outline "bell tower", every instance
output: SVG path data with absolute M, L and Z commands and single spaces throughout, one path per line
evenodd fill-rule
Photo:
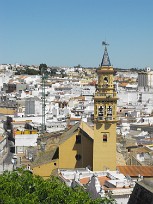
M 96 90 L 94 98 L 94 135 L 93 158 L 93 170 L 95 171 L 99 171 L 108 169 L 112 170 L 116 170 L 116 131 L 117 117 L 116 113 L 117 103 L 117 96 L 113 82 L 114 75 L 114 71 L 112 66 L 111 65 L 107 50 L 108 43 L 104 42 L 103 43 L 104 47 L 104 52 L 102 60 L 101 65 L 97 70 L 98 79 L 98 83 L 96 87 Z

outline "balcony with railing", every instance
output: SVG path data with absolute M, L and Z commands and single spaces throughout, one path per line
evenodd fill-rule
M 101 85 L 99 84 L 96 85 L 96 89 L 100 90 L 103 89 L 115 89 L 115 85 L 113 84 L 114 85 L 106 83 Z
M 108 116 L 104 119 L 108 121 L 113 120 L 113 117 L 112 116 Z
M 97 119 L 98 120 L 102 121 L 105 120 L 103 116 L 98 116 Z
M 117 122 L 118 121 L 117 117 L 106 116 L 106 117 L 99 116 L 95 118 L 95 121 L 98 122 Z
M 99 98 L 97 97 L 103 98 L 112 99 L 113 98 L 117 98 L 117 96 L 116 92 L 112 93 L 96 92 L 95 95 L 95 99 L 96 97 Z

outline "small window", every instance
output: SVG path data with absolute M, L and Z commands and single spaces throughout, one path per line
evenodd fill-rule
M 104 82 L 107 83 L 108 83 L 108 78 L 106 77 L 104 77 Z
M 81 144 L 81 135 L 76 135 L 76 144 Z
M 78 153 L 75 157 L 77 161 L 81 160 L 81 155 L 79 154 Z
M 107 142 L 107 134 L 103 134 L 103 142 Z

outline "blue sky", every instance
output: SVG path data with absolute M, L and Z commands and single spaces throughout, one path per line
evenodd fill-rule
M 51 66 L 73 66 L 79 64 L 83 66 L 91 66 L 97 67 L 101 62 L 103 52 L 102 41 L 105 40 L 110 44 L 108 50 L 111 62 L 114 67 L 128 68 L 135 67 L 143 68 L 147 66 L 153 67 L 153 0 L 13 0 L 0 0 L 0 64 L 5 63 L 37 64 L 44 63 Z

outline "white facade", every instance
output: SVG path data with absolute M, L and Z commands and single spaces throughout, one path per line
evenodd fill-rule
M 7 144 L 7 137 L 3 137 L 2 139 L 1 137 L 0 144 L 0 157 L 1 159 L 6 152 Z
M 146 87 L 153 88 L 153 71 L 151 71 L 150 67 L 147 67 L 144 72 L 139 72 L 138 75 L 138 87 Z
M 31 147 L 37 146 L 37 142 L 38 134 L 22 134 L 18 135 L 15 135 L 15 149 L 16 153 L 25 153 L 26 149 L 31 146 L 33 146 Z
M 117 204 L 127 204 L 131 193 L 135 184 L 132 180 L 133 179 L 128 179 L 122 174 L 117 171 L 105 171 L 93 172 L 86 168 L 86 169 L 69 170 L 63 169 L 59 169 L 59 177 L 69 186 L 73 187 L 77 185 L 83 186 L 83 184 L 85 184 L 87 190 L 92 198 L 94 199 L 102 197 L 108 197 L 110 196 L 116 200 Z M 88 183 L 84 183 L 85 179 Z M 103 186 L 101 183 L 102 179 L 103 181 Z

